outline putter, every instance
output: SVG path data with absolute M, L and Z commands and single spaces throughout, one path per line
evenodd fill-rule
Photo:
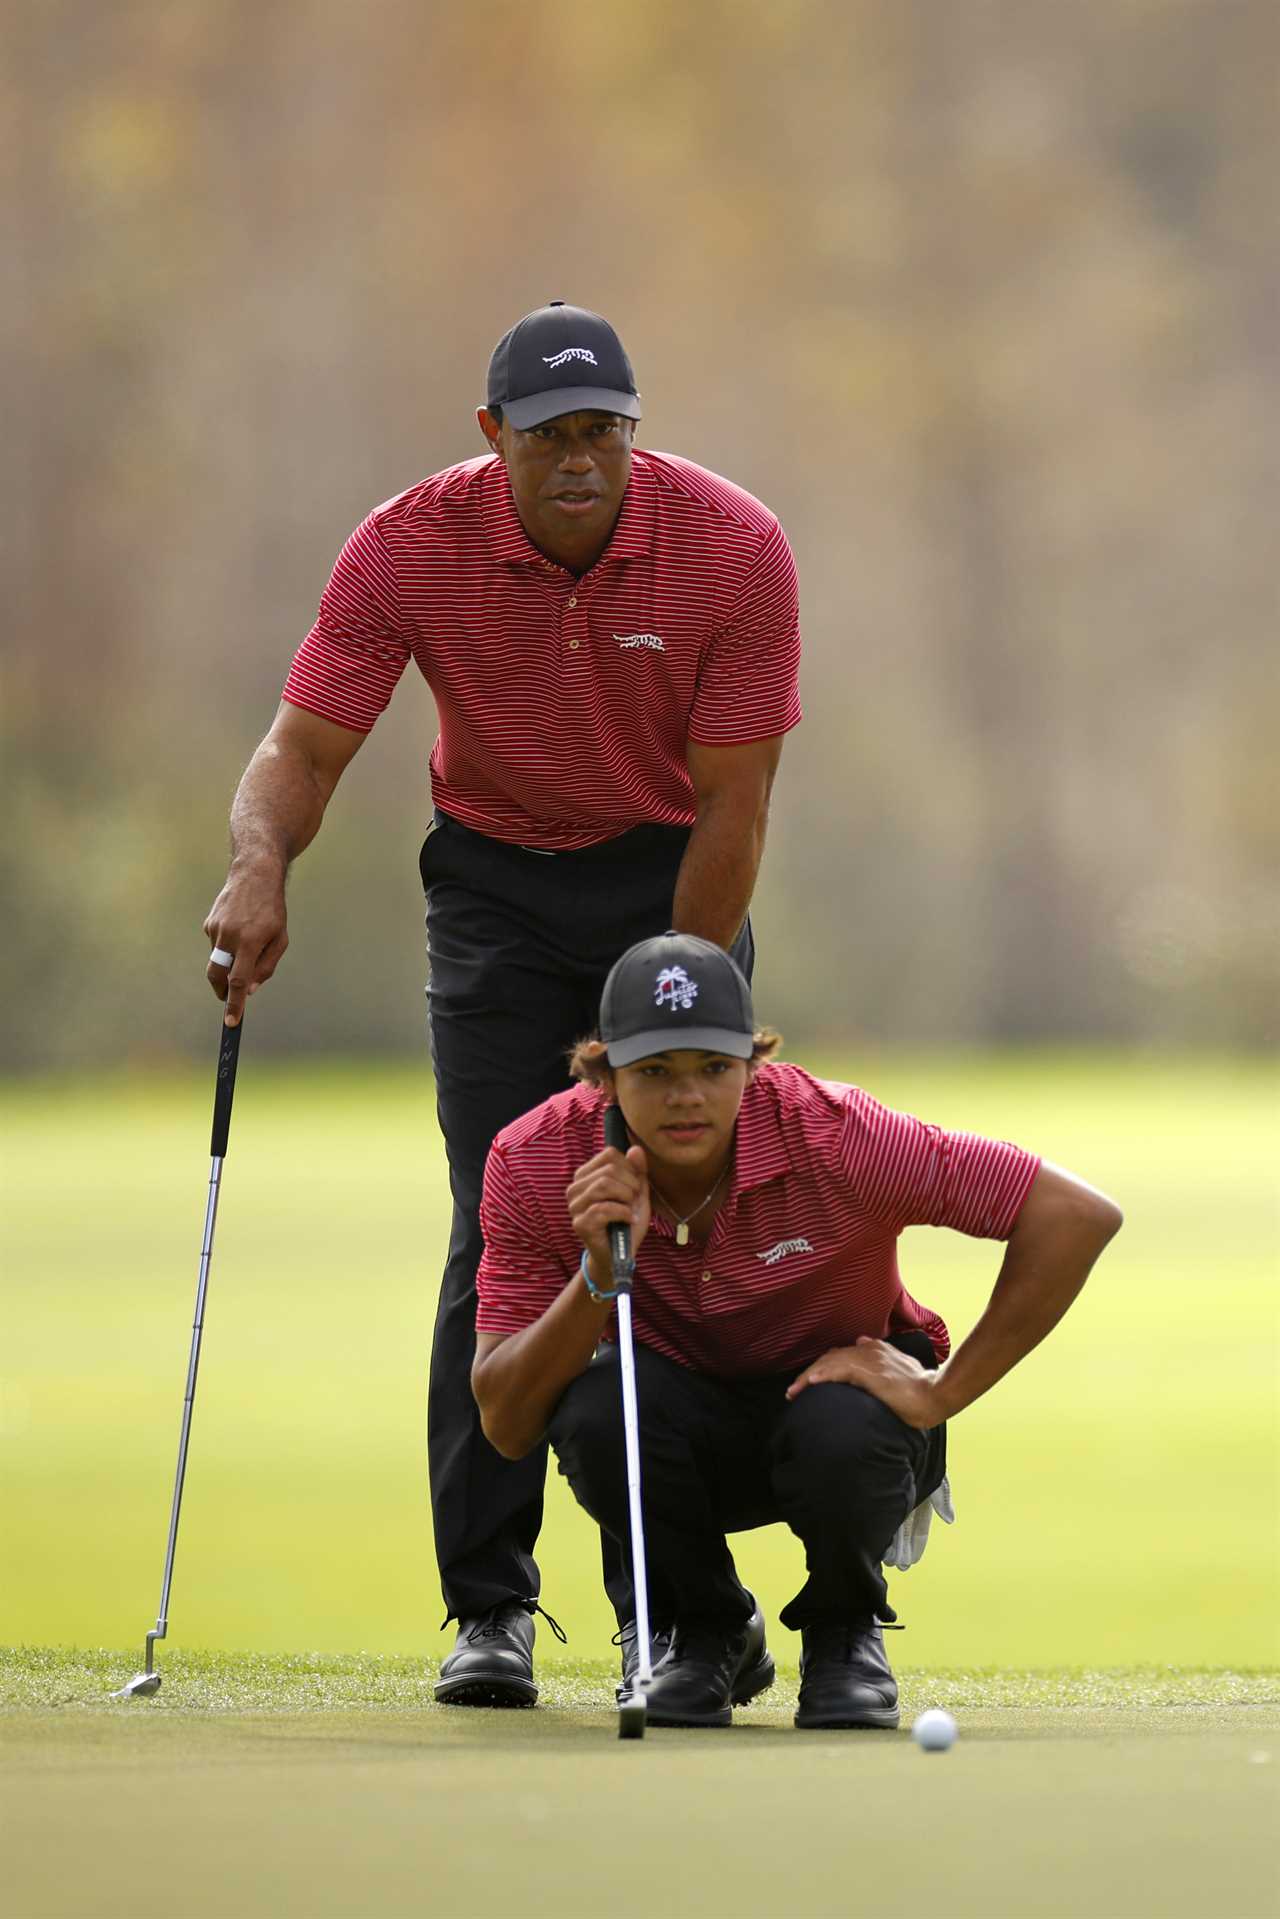
M 209 1272 L 211 1263 L 222 1166 L 226 1154 L 242 1025 L 222 1026 L 218 1057 L 211 1148 L 212 1156 L 186 1386 L 159 1610 L 155 1628 L 146 1634 L 144 1669 L 124 1686 L 112 1692 L 111 1697 L 153 1696 L 161 1686 L 161 1675 L 154 1667 L 154 1642 L 166 1638 L 169 1601 L 199 1359 Z
M 619 1221 L 608 1229 L 614 1285 L 618 1292 L 617 1309 L 627 1475 L 633 1587 L 636 1611 L 637 1663 L 630 1691 L 619 1703 L 618 1735 L 620 1739 L 643 1739 L 646 1726 L 646 1690 L 652 1681 L 651 1644 L 641 1494 L 638 1408 L 631 1310 L 631 1294 L 635 1268 L 630 1225 Z M 625 1153 L 629 1143 L 621 1109 L 611 1104 L 605 1115 L 605 1143 Z

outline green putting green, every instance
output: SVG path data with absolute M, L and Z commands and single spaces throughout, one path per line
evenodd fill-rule
M 46 1650 L 0 1656 L 0 1795 L 5 1814 L 5 1909 L 17 1919 L 281 1919 L 399 1919 L 399 1915 L 596 1915 L 759 1919 L 863 1913 L 1057 1919 L 1180 1919 L 1218 1910 L 1238 1919 L 1272 1919 L 1279 1889 L 1272 1835 L 1280 1760 L 1280 1691 L 1272 1674 L 1167 1670 L 1039 1673 L 903 1670 L 905 1712 L 944 1703 L 960 1721 L 960 1740 L 948 1754 L 922 1754 L 905 1733 L 800 1734 L 790 1726 L 795 1684 L 783 1680 L 724 1732 L 649 1732 L 642 1745 L 617 1741 L 606 1665 L 558 1665 L 537 1710 L 519 1713 L 436 1708 L 421 1661 L 170 1655 L 163 1690 L 151 1700 L 113 1702 L 106 1691 L 131 1669 L 132 1653 L 67 1654 Z
M 1270 1068 L 1240 1061 L 1030 1055 L 999 1058 L 823 1060 L 820 1065 L 928 1118 L 1016 1137 L 1099 1183 L 1124 1205 L 1128 1222 L 1061 1330 L 951 1431 L 956 1527 L 936 1526 L 925 1562 L 891 1586 L 909 1632 L 894 1639 L 894 1658 L 914 1667 L 1276 1663 L 1274 1315 L 1276 1100 Z M 428 1077 L 421 1069 L 279 1068 L 257 1058 L 247 1031 L 224 1183 L 165 1660 L 186 1649 L 403 1653 L 437 1658 L 448 1645 L 432 1563 L 423 1456 L 424 1385 L 438 1271 L 447 1234 L 447 1190 Z M 158 1601 L 208 1164 L 211 1072 L 11 1086 L 6 1092 L 5 1565 L 2 1636 L 18 1643 L 141 1646 Z M 568 1656 L 543 1632 L 538 1660 L 605 1657 L 612 1628 L 599 1588 L 594 1533 L 553 1474 L 541 1556 L 546 1604 L 572 1636 Z M 961 1333 L 981 1309 L 999 1249 L 920 1229 L 903 1240 L 904 1278 Z M 802 1575 L 796 1541 L 774 1527 L 738 1539 L 740 1568 L 772 1619 Z M 779 1660 L 794 1662 L 795 1641 L 773 1629 Z

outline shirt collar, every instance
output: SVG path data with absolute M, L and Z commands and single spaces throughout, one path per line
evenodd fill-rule
M 735 1170 L 731 1195 L 781 1177 L 791 1169 L 790 1154 L 782 1132 L 778 1104 L 767 1085 L 767 1069 L 758 1070 L 755 1078 L 747 1088 L 738 1115 L 735 1140 Z
M 485 529 L 493 557 L 500 562 L 562 571 L 532 543 L 519 519 L 504 464 L 494 456 L 485 475 L 482 511 Z M 598 568 L 646 553 L 652 548 L 656 505 L 656 482 L 641 453 L 633 455 L 630 477 L 620 513 L 607 547 L 596 564 Z
M 620 513 L 609 542 L 597 565 L 604 565 L 620 559 L 636 557 L 651 551 L 656 513 L 656 481 L 641 452 L 633 455 L 627 488 Z
M 495 455 L 484 474 L 482 515 L 492 554 L 496 561 L 547 568 L 553 566 L 528 538 L 517 512 L 504 464 Z

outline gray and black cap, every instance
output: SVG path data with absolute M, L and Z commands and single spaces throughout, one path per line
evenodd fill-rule
M 659 1052 L 681 1049 L 715 1052 L 747 1060 L 753 1053 L 755 1026 L 750 986 L 733 959 L 721 947 L 695 936 L 670 932 L 633 945 L 615 964 L 605 982 L 601 1001 L 599 1031 L 611 1066 L 624 1066 Z
M 590 410 L 608 411 L 636 421 L 641 418 L 641 407 L 630 362 L 616 332 L 608 322 L 593 312 L 555 301 L 526 315 L 500 339 L 488 364 L 487 407 L 500 407 L 513 426 L 524 431 L 562 414 Z

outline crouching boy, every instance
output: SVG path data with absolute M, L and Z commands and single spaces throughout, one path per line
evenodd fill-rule
M 720 947 L 671 933 L 633 946 L 614 966 L 602 994 L 598 1038 L 579 1045 L 571 1065 L 579 1082 L 499 1133 L 485 1171 L 473 1387 L 488 1440 L 507 1457 L 521 1458 L 549 1437 L 579 1503 L 628 1552 L 627 1496 L 608 1225 L 629 1219 L 637 1261 L 633 1295 L 644 1515 L 656 1657 L 647 1724 L 720 1727 L 774 1676 L 755 1602 L 737 1578 L 726 1534 L 783 1520 L 804 1543 L 807 1579 L 779 1616 L 802 1640 L 798 1727 L 895 1727 L 899 1708 L 880 1628 L 894 1620 L 881 1565 L 905 1521 L 944 1481 L 946 1423 L 1005 1376 L 1062 1318 L 1122 1218 L 1110 1199 L 1016 1146 L 931 1126 L 883 1107 L 858 1087 L 819 1079 L 774 1057 L 777 1036 L 756 1029 L 747 980 Z M 943 1321 L 905 1291 L 897 1266 L 898 1235 L 921 1223 L 1008 1243 L 989 1305 L 954 1354 Z M 632 1142 L 625 1154 L 603 1145 L 604 1111 L 616 1101 Z M 633 1622 L 623 1617 L 624 1674 L 635 1658 Z

